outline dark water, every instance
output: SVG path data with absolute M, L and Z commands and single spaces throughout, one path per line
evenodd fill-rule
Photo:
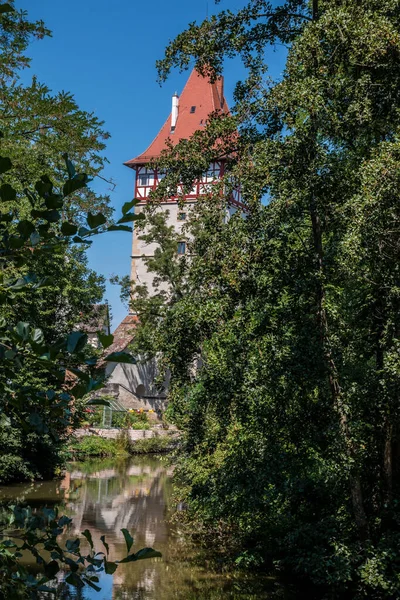
M 203 554 L 189 543 L 177 525 L 171 524 L 170 519 L 176 508 L 173 504 L 171 479 L 172 471 L 165 458 L 142 457 L 118 463 L 107 460 L 88 461 L 80 463 L 71 463 L 63 480 L 0 487 L 0 502 L 16 500 L 35 506 L 60 506 L 60 513 L 73 517 L 73 524 L 67 536 L 73 538 L 85 529 L 90 529 L 97 550 L 103 550 L 100 540 L 100 535 L 105 535 L 110 548 L 110 561 L 125 557 L 126 550 L 121 528 L 126 528 L 133 534 L 135 542 L 133 550 L 150 546 L 162 552 L 162 557 L 119 566 L 113 576 L 102 574 L 100 580 L 101 592 L 86 589 L 78 592 L 60 582 L 56 597 L 64 599 L 111 600 L 251 600 L 284 598 L 285 594 L 271 580 L 260 578 L 245 578 L 237 574 L 221 575 L 212 568 Z

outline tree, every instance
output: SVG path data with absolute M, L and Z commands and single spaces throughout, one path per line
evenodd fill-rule
M 209 528 L 231 534 L 239 564 L 278 564 L 319 584 L 388 598 L 398 593 L 398 572 L 394 557 L 399 541 L 397 503 L 399 491 L 393 474 L 398 472 L 399 392 L 398 172 L 400 12 L 396 2 L 289 1 L 277 6 L 263 0 L 253 0 L 235 13 L 226 10 L 199 25 L 192 24 L 168 46 L 165 59 L 157 64 L 162 81 L 173 66 L 186 69 L 193 57 L 198 71 L 212 78 L 220 74 L 225 57 L 241 56 L 249 77 L 236 85 L 233 116 L 212 116 L 207 128 L 166 152 L 159 164 L 169 170 L 159 197 L 181 178 L 188 186 L 204 169 L 204 161 L 228 156 L 227 173 L 213 199 L 193 225 L 192 261 L 186 276 L 186 295 L 167 308 L 162 319 L 154 320 L 153 340 L 172 376 L 171 413 L 187 434 L 187 452 L 180 469 L 193 515 Z M 246 220 L 235 218 L 225 225 L 215 216 L 223 192 L 227 201 L 232 182 L 239 180 L 249 213 Z M 289 47 L 286 68 L 281 81 L 271 82 L 266 76 L 265 48 L 279 42 Z M 267 194 L 267 205 L 259 204 Z
M 31 224 L 33 196 L 32 186 L 37 182 L 42 194 L 49 193 L 50 180 L 62 189 L 65 182 L 65 156 L 69 155 L 74 161 L 68 160 L 69 175 L 74 184 L 70 184 L 62 206 L 65 233 L 87 229 L 87 214 L 103 214 L 105 222 L 112 214 L 108 197 L 96 196 L 85 183 L 99 174 L 106 160 L 102 154 L 107 133 L 103 131 L 101 122 L 93 115 L 80 110 L 71 94 L 64 92 L 52 95 L 49 89 L 34 77 L 30 86 L 24 86 L 20 81 L 20 70 L 30 64 L 25 52 L 32 37 L 40 38 L 51 34 L 42 22 L 30 23 L 24 11 L 17 12 L 13 2 L 0 4 L 0 23 L 2 54 L 0 65 L 0 118 L 2 187 L 0 193 L 2 204 L 2 221 L 6 231 L 15 218 L 19 218 L 19 231 L 33 235 L 32 248 L 38 243 L 39 237 L 57 229 L 59 200 L 54 200 L 42 216 L 45 220 L 36 231 Z M 84 242 L 79 248 L 69 244 L 62 244 L 52 248 L 52 253 L 37 253 L 33 250 L 23 265 L 15 264 L 7 265 L 7 277 L 15 276 L 21 280 L 30 272 L 34 273 L 37 281 L 46 281 L 45 285 L 32 285 L 29 294 L 22 293 L 11 299 L 5 295 L 0 298 L 1 316 L 6 323 L 29 322 L 33 328 L 40 329 L 48 343 L 54 344 L 91 316 L 94 304 L 101 301 L 104 293 L 104 278 L 87 268 Z M 23 427 L 11 428 L 4 422 L 0 426 L 1 453 L 0 480 L 21 479 L 49 476 L 62 464 L 61 449 L 61 420 L 58 425 L 59 440 L 57 444 L 42 432 L 27 432 Z M 56 383 L 46 368 L 31 369 L 30 365 L 18 371 L 19 381 L 39 393 Z M 32 408 L 25 402 L 26 418 Z M 76 170 L 82 171 L 86 174 L 75 178 Z M 70 423 L 68 418 L 64 423 L 64 434 Z M 39 180 L 44 173 L 48 179 Z

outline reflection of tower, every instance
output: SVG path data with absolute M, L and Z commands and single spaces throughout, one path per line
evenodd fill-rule
M 167 140 L 174 145 L 181 140 L 189 138 L 197 131 L 202 129 L 206 124 L 210 114 L 216 111 L 228 114 L 228 109 L 224 94 L 222 77 L 213 83 L 201 76 L 194 70 L 191 74 L 180 97 L 175 93 L 172 99 L 172 112 L 156 137 L 144 153 L 124 164 L 136 171 L 135 188 L 135 198 L 139 199 L 140 203 L 136 208 L 136 212 L 140 212 L 146 204 L 150 191 L 156 188 L 164 175 L 159 170 L 150 168 L 147 163 L 158 158 L 163 150 L 167 148 L 166 144 Z M 179 202 L 177 196 L 173 196 L 158 206 L 158 210 L 168 211 L 167 224 L 174 227 L 176 231 L 180 232 L 191 208 L 199 196 L 207 192 L 212 182 L 223 176 L 225 160 L 216 157 L 200 180 L 195 183 L 190 193 L 182 195 L 182 186 L 178 186 Z M 148 271 L 143 256 L 153 256 L 156 244 L 146 244 L 134 233 L 133 239 L 131 279 L 136 285 L 146 284 L 150 293 L 153 291 L 152 276 Z M 183 238 L 177 245 L 177 254 L 186 254 L 186 244 Z

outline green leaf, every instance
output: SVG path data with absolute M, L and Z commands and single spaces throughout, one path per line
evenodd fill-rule
M 32 246 L 36 246 L 39 243 L 40 239 L 40 235 L 38 232 L 34 231 L 30 236 L 30 242 Z
M 134 562 L 138 560 L 142 560 L 146 559 L 163 557 L 161 553 L 151 548 L 144 548 L 135 553 L 134 553 L 121 560 L 117 561 L 117 564 L 121 564 L 125 563 Z
M 92 232 L 88 229 L 82 226 L 83 227 L 80 227 L 78 231 L 78 235 L 81 237 L 83 237 L 91 233 Z
M 131 364 L 136 364 L 136 360 L 133 356 L 128 353 L 124 352 L 114 352 L 103 359 L 108 362 L 113 362 Z
M 126 231 L 131 233 L 132 232 L 132 228 L 131 226 L 123 225 L 112 225 L 107 228 L 107 231 Z
M 77 551 L 80 547 L 80 542 L 79 538 L 74 539 L 76 540 L 72 540 L 70 539 L 66 541 L 66 548 L 69 553 L 73 553 Z
M 1 157 L 0 155 L 0 174 L 4 173 L 11 169 L 12 167 L 12 163 L 9 157 Z
M 100 539 L 104 546 L 106 550 L 107 555 L 108 557 L 109 551 L 109 546 L 106 542 L 105 534 L 104 536 L 103 534 L 100 538 Z
M 71 223 L 67 222 L 63 222 L 61 226 L 61 231 L 63 235 L 68 236 L 74 235 L 77 233 L 78 227 L 75 225 Z
M 16 199 L 16 191 L 10 184 L 6 183 L 1 185 L 0 190 L 0 198 L 4 201 L 11 201 Z
M 65 153 L 64 152 L 63 157 L 65 161 L 68 174 L 70 179 L 72 179 L 75 177 L 76 173 L 76 172 L 75 168 L 73 164 L 69 159 L 67 154 Z
M 70 353 L 78 352 L 83 349 L 87 342 L 87 334 L 77 331 L 70 333 L 67 339 L 67 351 Z
M 104 562 L 105 573 L 109 575 L 113 575 L 116 570 L 118 566 L 115 562 L 110 562 L 106 560 Z
M 132 212 L 125 214 L 121 219 L 117 220 L 117 224 L 125 223 L 130 222 L 142 220 L 146 219 L 145 218 L 145 217 L 142 213 L 136 214 Z
M 140 203 L 140 200 L 134 199 L 133 200 L 126 202 L 122 207 L 122 214 L 125 215 L 132 209 L 130 208 L 132 208 Z
M 17 229 L 20 233 L 26 237 L 29 237 L 31 233 L 35 232 L 35 227 L 33 223 L 30 221 L 26 220 L 22 220 L 17 224 Z
M 53 579 L 60 569 L 58 562 L 55 560 L 53 560 L 46 564 L 44 569 L 46 577 L 50 578 L 48 579 Z
M 10 248 L 17 249 L 22 247 L 25 243 L 25 239 L 21 237 L 16 237 L 14 236 L 9 238 L 9 244 Z
M 87 540 L 89 544 L 92 551 L 94 546 L 91 532 L 87 529 L 83 531 L 82 534 Z
M 87 222 L 90 228 L 94 229 L 104 224 L 107 220 L 105 216 L 101 213 L 96 214 L 92 214 L 90 211 L 87 216 Z
M 35 188 L 40 197 L 44 198 L 52 193 L 53 188 L 53 184 L 47 175 L 45 175 L 41 177 L 41 178 L 37 183 L 36 181 Z
M 44 424 L 42 418 L 38 413 L 34 412 L 29 415 L 29 422 L 31 426 L 35 428 L 38 432 L 43 433 L 47 430 L 47 428 Z
M 16 332 L 19 338 L 25 341 L 29 338 L 30 327 L 30 323 L 26 322 L 18 322 L 17 326 L 16 327 Z
M 80 189 L 86 186 L 89 181 L 89 177 L 85 174 L 81 173 L 70 179 L 64 184 L 63 189 L 63 193 L 65 197 Z
M 73 520 L 65 515 L 64 515 L 59 519 L 58 524 L 58 526 L 62 528 L 67 525 L 71 524 Z
M 83 577 L 83 580 L 86 584 L 97 592 L 101 591 L 101 588 L 97 585 L 90 579 L 86 577 Z
M 107 348 L 112 345 L 113 341 L 114 341 L 114 337 L 112 334 L 108 335 L 101 331 L 98 331 L 97 334 L 99 340 L 103 348 Z
M 0 14 L 10 13 L 11 12 L 15 12 L 15 8 L 13 7 L 8 3 L 3 3 L 5 4 L 0 4 Z
M 26 286 L 27 285 L 27 281 L 24 278 L 20 278 L 13 283 L 13 284 L 8 286 L 8 289 L 17 290 L 18 290 Z
M 44 336 L 42 331 L 41 330 L 41 329 L 36 328 L 32 331 L 31 336 L 31 340 L 35 343 L 40 344 L 44 342 Z
M 85 586 L 80 576 L 75 573 L 72 572 L 66 577 L 65 581 L 69 584 L 76 588 L 81 589 Z
M 76 236 L 73 238 L 73 242 L 75 243 L 79 243 L 84 244 L 88 246 L 92 244 L 92 241 L 84 239 L 78 236 Z
M 127 550 L 128 554 L 134 542 L 133 538 L 127 529 L 124 528 L 120 530 L 123 534 L 125 539 Z
M 50 223 L 54 223 L 60 220 L 62 218 L 61 217 L 60 213 L 56 210 L 33 210 L 32 209 L 31 214 L 33 218 L 43 219 L 49 222 Z
M 138 560 L 154 558 L 162 557 L 162 553 L 159 552 L 151 548 L 143 548 L 136 553 L 136 560 Z

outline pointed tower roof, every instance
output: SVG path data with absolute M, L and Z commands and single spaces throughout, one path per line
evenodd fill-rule
M 223 77 L 218 78 L 213 84 L 207 77 L 200 76 L 194 68 L 179 99 L 178 115 L 174 129 L 171 129 L 173 115 L 171 113 L 156 137 L 147 149 L 140 155 L 124 163 L 127 166 L 133 168 L 137 165 L 146 163 L 160 156 L 161 152 L 166 149 L 166 143 L 167 139 L 175 145 L 182 139 L 187 139 L 204 126 L 210 114 L 215 111 L 229 112 L 223 89 Z

